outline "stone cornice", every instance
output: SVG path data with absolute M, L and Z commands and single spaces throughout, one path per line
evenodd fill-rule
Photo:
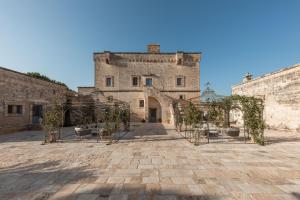
M 95 53 L 94 56 L 94 61 L 97 62 L 104 62 L 108 64 L 110 63 L 114 64 L 115 63 L 135 62 L 146 63 L 176 63 L 178 58 L 178 55 L 181 55 L 183 63 L 183 65 L 186 63 L 196 63 L 200 62 L 201 58 L 201 53 L 186 53 L 182 52 L 169 54 L 167 53 L 154 54 L 144 53 L 117 53 L 106 52 L 102 53 Z
M 125 90 L 96 90 L 94 91 L 95 93 L 100 92 L 144 92 L 144 90 L 127 90 L 123 89 Z M 160 90 L 160 92 L 163 92 L 161 93 L 166 92 L 200 92 L 200 90 Z
M 265 74 L 261 76 L 259 76 L 251 80 L 244 82 L 239 83 L 234 85 L 232 85 L 232 89 L 236 89 L 243 86 L 247 85 L 251 85 L 252 84 L 263 80 L 272 78 L 276 76 L 281 76 L 279 75 L 289 73 L 294 70 L 300 72 L 300 63 L 287 67 L 280 69 L 280 70 Z M 299 68 L 298 70 L 296 69 Z

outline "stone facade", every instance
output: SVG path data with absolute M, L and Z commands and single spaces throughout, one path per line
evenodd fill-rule
M 41 121 L 42 116 L 43 112 L 43 106 L 51 102 L 55 101 L 58 103 L 62 103 L 66 102 L 68 90 L 68 88 L 64 86 L 39 79 L 31 77 L 31 76 L 18 72 L 1 67 L 0 68 L 0 133 L 11 132 L 13 131 L 26 129 L 32 127 L 38 127 Z
M 148 45 L 148 52 L 106 52 L 94 53 L 95 71 L 95 83 L 94 87 L 78 87 L 79 94 L 92 94 L 94 99 L 100 101 L 108 101 L 117 100 L 126 102 L 130 104 L 132 120 L 138 121 L 142 120 L 149 121 L 155 121 L 170 122 L 172 103 L 175 99 L 183 98 L 188 99 L 200 96 L 200 67 L 199 63 L 201 58 L 201 53 L 195 52 L 187 52 L 161 53 L 159 45 Z
M 281 70 L 271 73 L 252 79 L 251 75 L 247 74 L 242 83 L 232 86 L 232 94 L 236 94 L 250 96 L 255 96 L 260 97 L 264 99 L 264 116 L 266 124 L 270 128 L 283 129 L 287 129 L 300 130 L 300 64 L 297 64 L 290 67 L 284 68 Z

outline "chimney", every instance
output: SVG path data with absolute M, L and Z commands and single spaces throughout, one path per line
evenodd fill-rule
M 245 76 L 243 80 L 243 82 L 246 82 L 252 80 L 252 75 L 248 72 Z
M 149 44 L 148 46 L 147 44 L 148 52 L 149 53 L 160 53 L 160 45 L 158 44 Z

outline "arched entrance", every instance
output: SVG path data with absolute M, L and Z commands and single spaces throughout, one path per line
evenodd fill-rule
M 151 122 L 161 122 L 162 120 L 162 111 L 161 106 L 159 102 L 156 98 L 152 97 L 148 97 L 148 121 Z

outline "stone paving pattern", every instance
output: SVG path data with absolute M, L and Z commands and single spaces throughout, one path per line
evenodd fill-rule
M 93 200 L 108 199 L 112 200 L 143 199 L 246 199 L 256 200 L 300 199 L 300 133 L 292 133 L 268 131 L 265 133 L 269 138 L 270 144 L 266 146 L 260 146 L 255 144 L 231 143 L 219 143 L 203 144 L 195 146 L 187 141 L 179 134 L 169 126 L 160 124 L 137 124 L 132 127 L 132 131 L 126 135 L 117 143 L 107 146 L 105 142 L 96 143 L 96 138 L 87 138 L 82 141 L 75 140 L 71 129 L 65 129 L 64 137 L 66 138 L 63 143 L 40 145 L 44 135 L 39 131 L 29 131 L 0 136 L 0 199 L 41 200 L 47 199 L 52 200 Z

